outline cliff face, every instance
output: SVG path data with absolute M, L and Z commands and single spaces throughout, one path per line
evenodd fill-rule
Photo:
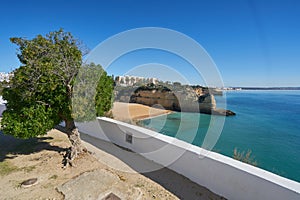
M 199 110 L 207 110 L 216 109 L 216 103 L 215 99 L 213 95 L 207 94 L 201 96 L 197 96 L 196 94 L 185 92 L 158 91 L 158 90 L 145 91 L 141 90 L 143 91 L 138 91 L 131 96 L 130 101 L 132 103 L 137 103 L 146 105 L 151 106 L 158 104 L 169 110 L 189 112 L 199 112 Z
M 224 115 L 228 116 L 229 115 L 234 115 L 233 112 L 222 109 L 216 109 L 216 101 L 213 95 L 207 92 L 203 93 L 204 92 L 198 90 L 196 91 L 191 88 L 186 88 L 183 90 L 176 91 L 172 91 L 168 88 L 157 86 L 147 87 L 143 86 L 145 87 L 138 88 L 133 92 L 129 95 L 121 96 L 119 95 L 118 99 L 121 101 L 128 100 L 127 102 L 133 103 L 137 103 L 149 106 L 159 105 L 163 107 L 168 110 L 183 112 L 197 112 L 209 114 Z
M 169 110 L 180 111 L 180 107 L 179 102 L 174 93 L 168 92 L 163 92 L 155 90 L 151 90 L 153 91 L 139 91 L 133 94 L 130 99 L 130 103 L 137 103 L 150 106 L 154 106 L 154 105 L 158 104 L 162 106 L 166 109 Z

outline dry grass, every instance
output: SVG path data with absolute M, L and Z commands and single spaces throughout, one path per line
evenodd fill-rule
M 15 166 L 7 160 L 6 160 L 2 162 L 0 162 L 0 176 L 5 176 L 11 173 L 19 170 L 19 168 Z
M 250 150 L 248 150 L 245 154 L 245 151 L 240 152 L 236 147 L 234 150 L 233 158 L 242 162 L 255 166 L 257 166 L 257 161 L 254 160 L 254 156 L 250 154 L 253 152 Z

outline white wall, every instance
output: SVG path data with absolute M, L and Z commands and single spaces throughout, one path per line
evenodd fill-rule
M 2 117 L 2 115 L 5 109 L 6 109 L 6 105 L 4 104 L 8 103 L 4 100 L 3 99 L 1 95 L 0 97 L 0 117 Z M 1 75 L 1 71 L 0 73 Z
M 199 184 L 206 187 L 215 193 L 230 199 L 247 199 L 251 200 L 256 199 L 300 199 L 300 183 L 287 179 L 258 168 L 243 163 L 222 155 L 213 152 L 207 151 L 201 148 L 187 143 L 171 137 L 166 136 L 150 130 L 120 122 L 106 118 L 98 118 L 98 122 L 81 123 L 77 124 L 81 132 L 88 134 L 97 138 L 109 141 L 138 153 L 150 160 L 152 160 L 169 168 Z M 126 142 L 126 134 L 132 135 L 132 144 Z M 145 172 L 152 169 L 145 168 Z
M 4 111 L 6 108 L 5 104 L 0 104 L 0 116 L 1 118 Z

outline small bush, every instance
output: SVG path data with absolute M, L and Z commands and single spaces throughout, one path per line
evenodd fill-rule
M 251 155 L 252 151 L 250 150 L 246 151 L 248 152 L 246 154 L 245 151 L 240 152 L 237 148 L 234 149 L 233 158 L 235 159 L 242 162 L 255 166 L 257 166 L 257 162 L 254 160 L 254 156 Z

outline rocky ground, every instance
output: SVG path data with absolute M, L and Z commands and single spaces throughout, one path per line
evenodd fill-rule
M 46 135 L 36 139 L 24 140 L 18 140 L 12 137 L 5 136 L 0 132 L 0 199 L 119 199 L 223 199 L 208 190 L 194 183 L 182 176 L 172 171 L 165 168 L 157 171 L 143 174 L 138 173 L 124 163 L 117 157 L 106 151 L 115 147 L 111 144 L 101 144 L 106 148 L 101 150 L 85 142 L 85 144 L 90 152 L 80 156 L 75 162 L 75 167 L 71 167 L 63 169 L 61 163 L 65 149 L 69 146 L 69 142 L 65 134 L 57 130 L 52 130 Z M 37 178 L 37 183 L 29 187 L 23 187 L 22 182 L 32 178 Z M 121 168 L 112 167 L 114 163 Z M 131 170 L 119 170 L 127 168 Z

